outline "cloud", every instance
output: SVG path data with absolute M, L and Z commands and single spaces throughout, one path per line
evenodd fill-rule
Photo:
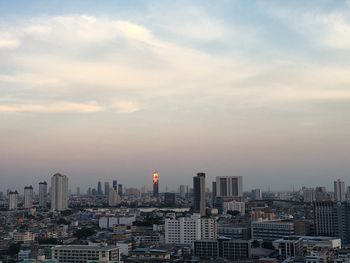
M 35 104 L 25 103 L 27 104 L 0 104 L 0 112 L 5 113 L 90 113 L 99 112 L 104 109 L 95 102 L 79 103 L 62 101 L 60 102 L 54 102 L 50 104 L 49 103 Z
M 120 113 L 132 113 L 141 110 L 140 104 L 139 106 L 136 102 L 125 100 L 121 100 L 119 101 L 115 101 L 112 105 L 112 109 L 113 109 Z
M 13 49 L 19 47 L 21 43 L 19 39 L 15 37 L 8 33 L 0 32 L 0 49 Z

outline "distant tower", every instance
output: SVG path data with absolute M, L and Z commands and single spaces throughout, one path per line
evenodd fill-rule
M 99 180 L 97 187 L 97 195 L 103 195 L 102 186 L 101 182 Z
M 334 193 L 335 201 L 338 201 L 343 202 L 341 201 L 346 201 L 345 190 L 345 183 L 339 179 L 336 181 L 334 181 Z
M 122 184 L 118 184 L 118 192 L 119 196 L 123 196 L 123 185 Z
M 261 189 L 256 188 L 258 189 L 253 189 L 252 192 L 252 199 L 255 200 L 262 200 L 262 194 Z
M 153 197 L 158 197 L 159 195 L 159 174 L 156 170 L 153 174 Z
M 39 185 L 39 204 L 40 208 L 45 209 L 47 208 L 47 184 L 44 180 L 44 182 L 40 182 Z
M 9 210 L 17 210 L 18 206 L 18 192 L 16 191 L 10 191 L 8 192 L 9 204 Z
M 193 186 L 194 206 L 194 212 L 200 213 L 201 216 L 205 216 L 206 212 L 206 207 L 205 190 L 205 173 L 198 173 L 197 176 L 193 177 Z
M 104 193 L 108 198 L 109 195 L 109 191 L 110 187 L 109 186 L 109 182 L 105 182 L 104 187 L 105 190 Z
M 31 186 L 26 186 L 24 189 L 24 207 L 25 209 L 29 209 L 33 207 L 33 198 L 34 196 L 33 191 L 33 187 Z
M 118 185 L 117 180 L 113 180 L 112 186 L 115 192 L 116 191 L 117 193 L 118 189 Z
M 64 175 L 58 173 L 54 175 L 53 175 L 51 179 L 51 210 L 55 211 L 59 211 L 66 210 L 68 207 L 68 177 Z

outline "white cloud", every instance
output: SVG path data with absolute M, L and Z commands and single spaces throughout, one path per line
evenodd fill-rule
M 19 39 L 15 37 L 8 33 L 0 32 L 0 49 L 13 49 L 19 47 L 21 43 Z
M 88 113 L 99 112 L 104 109 L 95 102 L 80 103 L 72 102 L 61 101 L 59 102 L 48 103 L 34 104 L 30 103 L 20 104 L 0 104 L 0 112 L 5 113 Z
M 115 101 L 112 105 L 112 109 L 113 109 L 120 113 L 132 113 L 141 110 L 141 106 L 136 103 L 136 102 L 125 100 L 118 100 L 120 101 Z

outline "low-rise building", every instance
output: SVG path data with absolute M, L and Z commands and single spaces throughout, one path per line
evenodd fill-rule
M 94 261 L 108 263 L 114 262 L 120 260 L 119 247 L 102 245 L 98 246 L 78 245 L 68 245 L 66 246 L 57 246 L 52 248 L 52 258 L 58 262 L 56 263 L 87 263 L 91 261 Z

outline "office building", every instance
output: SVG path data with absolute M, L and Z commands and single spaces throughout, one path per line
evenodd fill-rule
M 335 223 L 334 202 L 330 201 L 324 201 L 322 202 L 315 202 L 314 205 L 314 209 L 315 229 L 316 235 L 321 236 L 335 236 L 335 231 L 334 227 Z
M 18 206 L 18 192 L 16 191 L 9 191 L 8 195 L 9 205 L 9 210 L 17 210 Z
M 293 221 L 289 220 L 272 220 L 268 221 L 256 221 L 251 223 L 252 231 L 252 239 L 271 241 L 282 238 L 282 237 L 287 236 L 293 235 L 295 234 L 294 225 Z
M 285 259 L 292 257 L 301 256 L 303 251 L 303 239 L 300 237 L 282 237 L 284 238 L 278 240 L 274 243 L 278 246 L 279 254 L 280 258 Z
M 335 201 L 338 201 L 343 202 L 341 201 L 346 201 L 345 188 L 345 183 L 339 179 L 335 181 L 334 182 L 334 197 Z
M 31 186 L 28 186 L 24 187 L 24 208 L 27 209 L 31 209 L 33 206 L 33 197 L 34 199 L 33 187 Z
M 112 185 L 112 186 L 115 192 L 116 191 L 117 193 L 118 189 L 118 185 L 117 180 L 113 180 Z
M 251 239 L 251 228 L 250 224 L 246 223 L 234 223 L 236 224 L 228 223 L 219 223 L 217 227 L 218 229 L 218 235 L 232 239 L 238 239 L 247 240 Z
M 152 175 L 153 189 L 153 197 L 158 197 L 159 195 L 159 174 L 156 170 L 155 173 L 154 171 Z
M 57 263 L 78 263 L 99 262 L 108 263 L 117 262 L 120 260 L 119 251 L 118 247 L 101 245 L 99 246 L 77 245 L 68 245 L 64 246 L 57 246 L 52 248 L 52 259 L 57 261 Z
M 186 190 L 185 185 L 180 185 L 179 190 L 180 196 L 181 198 L 185 198 L 186 196 Z
M 243 195 L 243 181 L 242 176 L 220 176 L 216 177 L 216 196 L 219 197 L 242 197 Z
M 118 184 L 118 193 L 121 198 L 123 195 L 123 185 L 122 184 Z
M 246 259 L 251 258 L 251 241 L 247 240 L 234 240 L 227 238 L 218 238 L 220 239 L 208 240 L 200 240 L 194 241 L 194 256 L 198 257 L 201 259 L 206 259 L 213 260 L 211 259 L 221 258 L 231 260 L 235 260 Z
M 68 207 L 68 177 L 64 175 L 58 173 L 54 175 L 53 175 L 51 179 L 51 210 L 55 211 L 59 211 L 66 210 Z
M 110 187 L 109 186 L 109 182 L 105 182 L 104 185 L 104 192 L 105 196 L 109 197 L 107 196 L 109 196 L 109 191 Z
M 47 187 L 47 182 L 44 181 L 39 183 L 39 207 L 43 209 L 46 209 L 47 207 L 48 196 Z
M 102 184 L 99 180 L 97 187 L 97 195 L 100 195 L 98 196 L 103 195 Z
M 252 199 L 255 200 L 262 200 L 262 193 L 261 189 L 253 189 L 252 192 Z
M 205 190 L 206 192 L 205 185 L 205 173 L 198 173 L 197 176 L 193 177 L 193 204 L 194 212 L 196 213 L 200 213 L 201 216 L 205 216 L 206 212 L 206 199 Z

